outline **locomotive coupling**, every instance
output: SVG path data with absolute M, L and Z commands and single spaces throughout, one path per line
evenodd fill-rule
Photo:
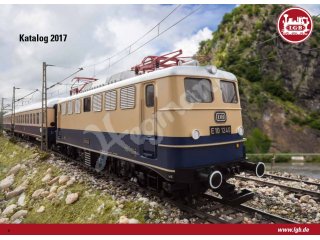
M 254 172 L 257 177 L 263 177 L 265 173 L 265 164 L 263 162 L 259 162 L 255 164 L 256 163 L 246 162 L 242 162 L 241 165 L 244 170 L 248 170 L 249 171 Z

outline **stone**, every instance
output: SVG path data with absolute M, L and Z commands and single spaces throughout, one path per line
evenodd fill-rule
M 25 200 L 26 196 L 25 193 L 22 193 L 18 199 L 17 203 L 19 207 L 20 206 L 25 206 Z
M 19 172 L 21 168 L 21 164 L 18 164 L 16 165 L 9 170 L 7 174 L 8 175 L 14 174 L 12 175 L 14 175 Z
M 45 208 L 44 206 L 40 206 L 38 210 L 37 208 L 37 211 L 35 212 L 40 213 L 44 212 Z
M 36 199 L 41 197 L 41 194 L 46 190 L 42 189 L 40 189 L 36 190 L 32 195 L 32 198 L 35 198 Z
M 21 186 L 18 187 L 14 190 L 10 192 L 6 193 L 7 200 L 8 199 L 10 199 L 19 195 L 24 192 L 26 188 Z
M 67 186 L 61 186 L 57 189 L 57 193 L 59 193 L 65 190 Z
M 69 179 L 69 176 L 65 175 L 61 175 L 63 176 L 60 176 L 59 181 L 58 181 L 60 185 L 64 184 L 69 181 L 70 177 Z
M 155 202 L 150 202 L 149 205 L 153 208 L 154 208 L 159 205 Z
M 14 175 L 12 175 L 14 174 L 10 175 L 4 179 L 0 182 L 0 190 L 6 189 L 10 187 L 14 182 Z
M 98 213 L 103 212 L 101 211 L 105 208 L 105 204 L 103 202 L 97 209 L 97 210 Z
M 141 197 L 137 200 L 142 202 L 144 203 L 147 203 L 149 200 L 150 199 L 143 197 Z
M 132 218 L 128 220 L 128 223 L 131 224 L 139 224 L 140 223 L 139 220 Z
M 72 186 L 70 185 L 74 184 L 75 180 L 75 178 L 71 178 L 66 184 L 66 186 Z
M 65 204 L 69 204 L 68 205 L 73 203 L 77 201 L 79 197 L 79 194 L 77 193 L 71 193 L 73 194 L 69 194 L 66 198 L 65 202 L 67 203 Z
M 17 207 L 17 206 L 16 204 L 12 204 L 8 206 L 7 206 L 3 211 L 1 215 L 4 216 L 11 215 Z
M 46 174 L 51 174 L 52 173 L 52 169 L 50 168 L 48 168 L 46 172 Z
M 40 195 L 41 197 L 45 197 L 49 195 L 49 191 L 43 191 Z
M 56 197 L 56 193 L 53 192 L 51 193 L 47 196 L 48 197 L 46 198 L 50 200 Z
M 48 184 L 51 185 L 55 183 L 59 180 L 59 176 L 58 176 L 54 178 L 49 181 Z
M 4 224 L 9 223 L 9 218 L 0 218 L 0 224 Z
M 52 177 L 50 173 L 47 174 L 43 177 L 41 181 L 44 182 L 49 182 L 50 181 Z
M 55 185 L 51 187 L 49 191 L 51 193 L 53 193 L 57 191 L 58 188 L 59 187 Z
M 300 197 L 300 202 L 304 203 L 308 203 L 311 198 L 312 197 L 308 195 L 304 195 Z
M 28 212 L 27 210 L 21 210 L 17 211 L 14 215 L 12 215 L 10 219 L 11 221 L 15 221 L 17 219 L 22 218 L 26 216 Z
M 119 224 L 128 224 L 129 223 L 129 219 L 125 216 L 120 216 L 119 220 Z

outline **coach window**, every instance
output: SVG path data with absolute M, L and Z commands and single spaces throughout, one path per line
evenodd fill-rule
M 83 99 L 83 112 L 90 112 L 91 110 L 91 97 L 87 97 Z
M 40 123 L 39 119 L 39 115 L 41 114 L 37 113 L 36 114 L 36 118 L 37 122 L 35 123 L 39 124 Z
M 213 95 L 211 81 L 207 79 L 186 78 L 185 79 L 184 83 L 185 87 L 186 95 L 186 100 L 190 103 L 209 103 L 213 102 Z
M 149 107 L 154 107 L 154 85 L 152 84 L 150 84 L 146 86 L 145 96 L 146 102 L 146 106 Z
M 74 102 L 70 101 L 68 103 L 68 115 L 71 115 L 73 112 L 73 103 Z
M 33 114 L 33 124 L 36 124 L 36 116 L 37 115 Z
M 76 99 L 75 102 L 75 113 L 78 114 L 80 113 L 80 108 L 81 110 L 80 105 L 80 99 Z
M 66 102 L 65 102 L 60 105 L 61 107 L 61 114 L 64 115 L 66 114 Z
M 234 82 L 222 81 L 220 81 L 220 88 L 222 92 L 223 102 L 226 103 L 238 103 L 237 93 L 236 91 L 236 87 Z
M 30 120 L 30 124 L 34 123 L 32 121 L 32 114 L 29 115 Z

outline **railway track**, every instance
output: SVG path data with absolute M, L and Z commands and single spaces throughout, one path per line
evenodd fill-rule
M 318 183 L 307 181 L 300 179 L 291 178 L 287 177 L 280 176 L 272 174 L 265 174 L 264 176 L 268 177 L 269 178 L 277 179 L 287 181 L 292 181 L 304 183 L 310 185 L 314 185 L 318 187 L 319 189 L 320 187 L 320 183 Z
M 104 174 L 98 174 L 99 177 L 104 177 L 110 180 L 117 182 L 122 186 L 125 186 L 131 190 L 138 191 L 142 193 L 148 192 L 166 202 L 178 208 L 189 215 L 197 218 L 204 222 L 224 224 L 239 224 L 243 222 L 243 217 L 238 217 L 231 219 L 226 219 L 222 216 L 227 216 L 231 214 L 243 213 L 253 217 L 259 214 L 262 218 L 260 223 L 286 223 L 295 224 L 298 223 L 292 220 L 283 218 L 279 216 L 273 215 L 263 211 L 243 205 L 237 206 L 231 206 L 225 203 L 223 200 L 213 196 L 205 194 L 206 195 L 201 196 L 212 204 L 214 204 L 205 210 L 199 209 L 202 206 L 187 203 L 181 200 L 176 200 L 169 198 L 161 196 L 161 194 L 155 191 L 149 189 L 147 190 L 132 182 L 128 182 L 122 178 L 111 176 Z M 97 177 L 97 174 L 94 170 L 90 169 L 85 165 L 79 162 L 73 160 L 60 153 L 52 152 L 54 155 L 58 156 L 64 160 L 71 161 L 82 168 L 84 168 Z M 223 209 L 225 210 L 220 211 L 218 215 L 214 215 L 207 212 L 217 211 Z
M 143 188 L 137 184 L 133 182 L 125 180 L 122 178 L 101 173 L 98 173 L 94 170 L 85 165 L 85 164 L 70 158 L 60 153 L 50 150 L 49 153 L 53 154 L 58 157 L 83 169 L 87 172 L 91 174 L 95 177 L 102 177 L 107 180 L 115 182 L 120 186 L 126 188 L 131 191 L 139 192 L 143 194 L 148 193 L 151 195 L 159 197 L 163 201 L 175 206 L 190 216 L 196 217 L 203 222 L 215 223 L 224 224 L 238 224 L 243 223 L 244 216 L 226 219 L 224 217 L 232 214 L 236 215 L 239 213 L 254 218 L 257 214 L 261 216 L 259 223 L 279 223 L 294 224 L 298 223 L 290 219 L 286 219 L 276 215 L 270 214 L 261 210 L 250 207 L 243 204 L 237 206 L 233 206 L 229 205 L 221 199 L 207 194 L 201 195 L 202 201 L 196 201 L 197 204 L 191 204 L 186 202 L 182 200 L 177 200 L 163 196 L 159 193 L 153 190 Z M 200 209 L 204 206 L 210 204 L 210 206 L 206 209 Z M 204 203 L 203 200 L 207 200 Z M 203 205 L 199 205 L 200 202 Z
M 238 206 L 229 206 L 236 211 L 241 211 L 245 213 L 249 213 L 253 215 L 257 215 L 258 213 L 265 221 L 269 221 L 268 220 L 274 223 L 280 223 L 278 224 L 289 223 L 295 224 L 299 223 L 289 219 L 287 219 L 277 215 L 271 214 L 267 212 L 254 208 L 248 206 L 244 204 L 242 204 Z M 224 203 L 223 199 L 211 195 L 205 194 L 204 193 L 204 197 L 209 200 L 224 204 Z
M 310 190 L 293 187 L 277 183 L 270 182 L 254 178 L 250 177 L 246 177 L 238 175 L 237 175 L 234 177 L 243 180 L 247 180 L 254 181 L 260 184 L 264 185 L 273 186 L 277 186 L 281 188 L 292 192 L 299 193 L 312 196 L 318 199 L 320 199 L 320 192 L 312 191 Z

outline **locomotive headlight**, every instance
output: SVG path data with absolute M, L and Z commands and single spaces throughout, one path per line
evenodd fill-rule
M 244 129 L 241 125 L 240 127 L 238 127 L 237 131 L 240 136 L 243 136 L 244 134 Z
M 195 141 L 196 140 L 200 138 L 200 134 L 199 130 L 195 129 L 192 131 L 192 137 Z

